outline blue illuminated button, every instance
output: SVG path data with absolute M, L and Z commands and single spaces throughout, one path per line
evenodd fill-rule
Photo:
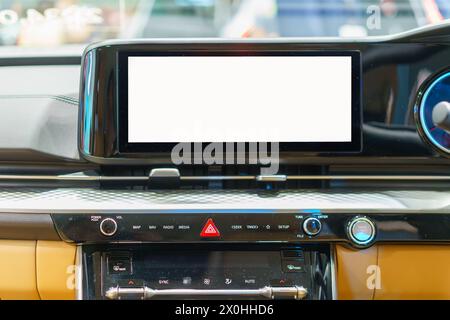
M 374 239 L 375 235 L 375 227 L 372 221 L 366 217 L 356 217 L 350 222 L 348 230 L 349 232 L 349 236 L 354 243 L 358 245 L 366 245 L 370 243 Z

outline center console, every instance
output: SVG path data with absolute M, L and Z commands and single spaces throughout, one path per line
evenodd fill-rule
M 84 270 L 83 275 L 83 299 L 193 299 L 197 298 L 208 299 L 332 299 L 332 283 L 330 247 L 326 245 L 318 246 L 272 245 L 263 244 L 255 245 L 213 245 L 209 244 L 183 245 L 130 245 L 88 245 L 83 247 Z

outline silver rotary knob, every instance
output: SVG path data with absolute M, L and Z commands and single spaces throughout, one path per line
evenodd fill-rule
M 114 219 L 110 218 L 106 218 L 102 220 L 100 224 L 100 231 L 103 235 L 108 236 L 112 236 L 116 233 L 118 228 L 117 223 Z
M 318 235 L 321 231 L 322 227 L 322 225 L 319 219 L 312 217 L 310 217 L 303 221 L 303 229 L 306 234 L 310 236 L 314 236 Z

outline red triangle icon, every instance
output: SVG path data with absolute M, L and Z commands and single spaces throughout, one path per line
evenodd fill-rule
M 209 218 L 203 228 L 200 234 L 201 237 L 219 237 L 220 235 L 220 233 L 218 229 L 211 218 Z

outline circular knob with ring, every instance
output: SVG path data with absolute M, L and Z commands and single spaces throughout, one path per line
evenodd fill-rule
M 321 231 L 322 229 L 322 225 L 319 219 L 318 219 L 314 217 L 310 217 L 306 219 L 305 219 L 303 223 L 303 231 L 309 236 L 314 236 L 318 235 Z
M 375 238 L 376 233 L 376 229 L 374 224 L 370 218 L 363 216 L 357 216 L 350 221 L 347 227 L 347 232 L 348 236 L 355 246 L 362 247 L 369 246 Z
M 100 224 L 100 231 L 103 235 L 108 236 L 112 236 L 116 233 L 118 228 L 117 223 L 114 219 L 110 218 L 106 218 L 102 220 Z
M 444 130 L 448 132 L 450 132 L 450 103 L 446 101 L 442 101 L 440 102 L 434 106 L 432 113 L 432 120 L 435 126 Z
M 414 108 L 414 114 L 417 126 L 418 132 L 421 137 L 433 150 L 446 157 L 450 157 L 450 70 L 448 69 L 431 77 L 423 83 L 418 92 Z

